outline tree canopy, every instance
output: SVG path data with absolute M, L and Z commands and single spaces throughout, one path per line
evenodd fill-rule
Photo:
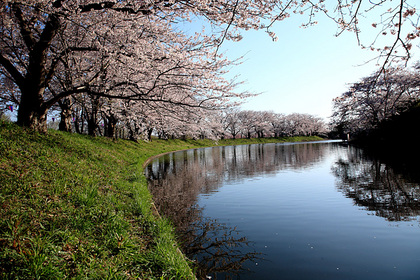
M 77 105 L 92 130 L 98 125 L 96 114 L 102 114 L 111 135 L 117 119 L 135 128 L 147 120 L 153 122 L 179 121 L 203 114 L 203 110 L 212 110 L 229 107 L 252 95 L 247 92 L 237 92 L 234 87 L 241 82 L 226 79 L 224 74 L 237 61 L 231 61 L 219 53 L 219 47 L 226 40 L 241 40 L 240 30 L 256 29 L 264 31 L 275 40 L 276 36 L 271 29 L 276 22 L 284 20 L 294 14 L 305 14 L 308 19 L 306 25 L 315 24 L 315 14 L 325 14 L 337 23 L 340 31 L 353 31 L 358 39 L 361 31 L 360 20 L 371 14 L 377 17 L 372 23 L 382 35 L 388 33 L 393 37 L 393 44 L 378 48 L 381 56 L 385 56 L 384 66 L 397 57 L 409 58 L 413 40 L 419 36 L 418 15 L 409 0 L 372 2 L 362 1 L 336 1 L 332 7 L 324 1 L 260 1 L 246 0 L 181 1 L 175 0 L 141 1 L 22 0 L 18 1 L 1 1 L 0 6 L 0 77 L 2 81 L 0 99 L 3 105 L 15 105 L 18 111 L 17 124 L 41 131 L 46 131 L 47 112 L 56 106 L 61 112 L 62 128 L 68 131 L 72 113 Z M 182 22 L 190 22 L 195 18 L 206 21 L 212 31 L 190 34 L 179 27 Z M 404 53 L 398 53 L 398 47 L 403 47 Z
M 348 91 L 333 100 L 334 108 L 334 112 L 332 118 L 333 125 L 337 131 L 354 134 L 352 135 L 364 134 L 378 127 L 382 123 L 406 111 L 416 105 L 420 100 L 420 76 L 418 70 L 418 66 L 409 69 L 402 67 L 392 67 L 380 73 L 376 72 L 358 82 L 351 84 Z

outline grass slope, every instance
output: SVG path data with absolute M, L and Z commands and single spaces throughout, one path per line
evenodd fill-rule
M 154 215 L 152 209 L 152 201 L 143 172 L 142 165 L 149 157 L 166 152 L 207 146 L 287 141 L 319 140 L 319 138 L 273 139 L 251 140 L 246 139 L 215 142 L 210 140 L 179 140 L 144 142 L 139 143 L 123 140 L 114 141 L 100 137 L 93 138 L 88 136 L 51 131 L 46 135 L 29 132 L 11 123 L 0 121 L 0 279 L 194 279 L 188 263 L 177 248 L 173 229 L 169 222 Z

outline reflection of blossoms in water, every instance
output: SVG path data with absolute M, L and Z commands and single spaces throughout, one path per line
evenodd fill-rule
M 418 200 L 420 191 L 413 179 L 402 179 L 399 172 L 380 161 L 369 158 L 359 149 L 337 144 L 319 144 L 277 145 L 276 144 L 205 149 L 183 152 L 165 156 L 149 166 L 146 174 L 150 180 L 150 189 L 160 213 L 170 218 L 177 229 L 177 233 L 185 254 L 198 265 L 194 269 L 199 279 L 275 279 L 280 275 L 288 279 L 324 279 L 330 273 L 331 263 L 339 262 L 340 275 L 332 275 L 331 279 L 346 278 L 366 279 L 376 277 L 383 279 L 392 279 L 396 270 L 383 266 L 391 260 L 406 264 L 406 268 L 398 270 L 401 279 L 418 270 L 417 256 L 418 230 L 412 223 L 386 223 L 382 217 L 390 221 L 403 221 L 419 214 Z M 355 202 L 353 207 L 348 207 L 349 198 Z M 372 243 L 371 236 L 381 236 Z M 337 194 L 337 190 L 345 195 Z M 367 275 L 365 268 L 370 270 Z
M 348 154 L 344 156 L 337 161 L 332 168 L 333 173 L 337 178 L 337 188 L 358 205 L 364 207 L 370 211 L 374 211 L 377 215 L 385 218 L 390 221 L 411 220 L 420 215 L 420 184 L 407 181 L 401 174 L 397 173 L 389 166 L 376 159 L 371 161 L 361 150 L 350 146 Z
M 225 224 L 219 223 L 218 220 L 201 217 L 190 224 L 189 229 L 181 234 L 180 239 L 183 244 L 183 249 L 185 254 L 196 261 L 197 265 L 196 274 L 200 280 L 207 276 L 217 280 L 218 273 L 229 273 L 229 275 L 236 275 L 243 272 L 243 263 L 250 261 L 254 262 L 259 259 L 261 254 L 252 249 L 251 243 L 234 227 L 230 227 Z
M 314 163 L 319 161 L 326 151 L 326 145 L 304 143 L 306 144 L 288 145 L 271 144 L 265 145 L 247 145 L 190 150 L 166 155 L 154 161 L 146 168 L 146 175 L 149 179 L 149 187 L 159 211 L 163 215 L 169 218 L 175 225 L 186 255 L 199 263 L 198 273 L 203 277 L 210 274 L 217 278 L 217 273 L 228 272 L 233 275 L 242 270 L 242 264 L 251 260 L 255 261 L 261 255 L 252 248 L 252 243 L 234 227 L 230 227 L 215 220 L 202 216 L 202 209 L 197 207 L 197 200 L 200 194 L 208 194 L 216 191 L 225 183 L 239 183 L 246 179 L 257 176 L 275 174 L 278 170 L 287 169 L 297 170 L 311 167 Z

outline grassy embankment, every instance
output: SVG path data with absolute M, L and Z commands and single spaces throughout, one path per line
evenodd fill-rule
M 46 135 L 28 132 L 12 124 L 0 120 L 0 279 L 190 279 L 194 278 L 188 263 L 177 249 L 173 228 L 169 222 L 154 215 L 151 207 L 152 201 L 143 172 L 142 165 L 151 156 L 171 151 L 215 145 L 214 141 L 173 140 L 136 143 L 124 140 L 113 141 L 102 137 L 93 138 L 88 136 L 51 131 Z M 320 138 L 294 138 L 290 139 L 248 139 L 219 141 L 219 145 L 290 141 L 318 140 Z

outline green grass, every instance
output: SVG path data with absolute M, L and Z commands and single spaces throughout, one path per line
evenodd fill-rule
M 167 221 L 156 216 L 152 210 L 152 199 L 148 189 L 142 166 L 146 160 L 152 156 L 171 151 L 208 146 L 270 142 L 279 142 L 279 139 L 223 140 L 216 143 L 210 140 L 179 140 L 144 142 L 136 143 L 124 140 L 113 141 L 102 137 L 93 138 L 89 136 L 51 131 L 46 135 L 30 132 L 8 122 L 0 121 L 0 279 L 194 279 L 187 261 L 178 249 L 172 225 Z M 286 141 L 319 140 L 319 138 L 299 138 Z

